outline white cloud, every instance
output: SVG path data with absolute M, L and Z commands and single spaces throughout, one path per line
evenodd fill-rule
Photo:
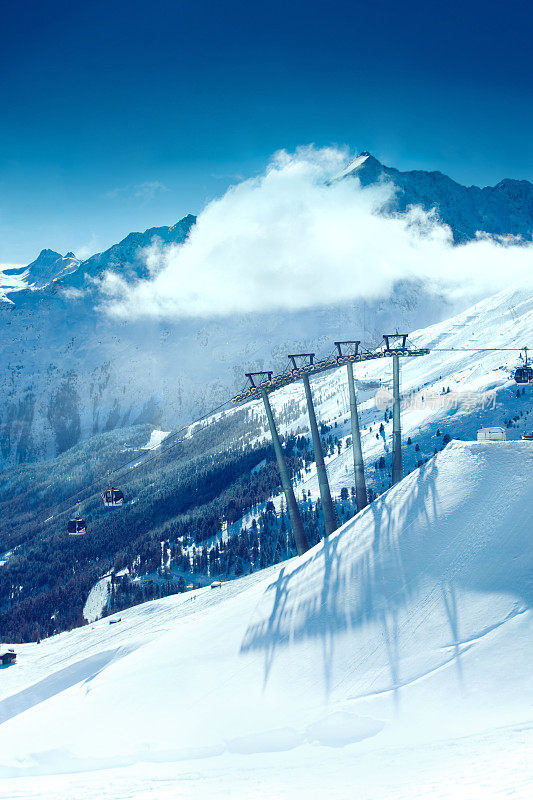
M 84 261 L 98 251 L 101 245 L 99 237 L 93 232 L 92 232 L 89 239 L 77 245 L 74 250 L 76 256 L 80 261 Z
M 133 193 L 134 197 L 146 200 L 150 200 L 154 198 L 156 194 L 162 191 L 168 191 L 168 188 L 162 183 L 158 181 L 147 181 L 136 186 Z
M 82 299 L 84 295 L 84 291 L 75 287 L 67 287 L 62 290 L 62 295 L 67 299 L 76 301 Z
M 121 197 L 126 197 L 138 199 L 145 201 L 151 201 L 160 192 L 168 191 L 168 187 L 159 181 L 155 180 L 153 181 L 146 181 L 139 184 L 129 185 L 115 188 L 106 192 L 105 196 L 110 199 Z
M 462 246 L 453 246 L 450 230 L 420 208 L 413 208 L 403 217 L 385 218 L 376 213 L 391 196 L 392 186 L 383 184 L 362 188 L 356 180 L 333 180 L 348 160 L 348 152 L 332 148 L 321 149 L 300 148 L 295 153 L 277 152 L 263 175 L 231 187 L 224 196 L 206 205 L 184 246 L 151 247 L 145 254 L 151 277 L 134 285 L 127 285 L 118 275 L 107 273 L 102 284 L 108 312 L 119 315 L 208 316 L 264 311 L 276 308 L 296 309 L 345 301 L 357 297 L 376 297 L 386 295 L 398 279 L 423 279 L 433 288 L 457 295 L 496 291 L 512 282 L 526 281 L 531 273 L 532 246 L 516 246 L 512 240 L 496 242 L 486 237 Z

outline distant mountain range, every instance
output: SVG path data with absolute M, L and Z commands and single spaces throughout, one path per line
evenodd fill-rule
M 143 232 L 132 232 L 119 242 L 101 253 L 96 254 L 83 261 L 75 257 L 74 253 L 69 252 L 64 256 L 50 249 L 43 249 L 35 260 L 27 266 L 7 269 L 0 273 L 0 291 L 2 287 L 2 274 L 14 283 L 13 279 L 17 279 L 16 291 L 22 288 L 36 290 L 76 273 L 75 277 L 70 278 L 69 283 L 74 286 L 83 284 L 87 277 L 94 277 L 108 270 L 115 270 L 128 273 L 133 277 L 142 278 L 148 275 L 142 256 L 143 250 L 157 241 L 162 244 L 183 243 L 196 221 L 196 217 L 190 214 L 172 226 L 152 227 Z M 8 292 L 7 287 L 3 289 Z
M 533 184 L 526 180 L 504 179 L 494 186 L 481 187 L 461 185 L 439 171 L 403 171 L 384 165 L 368 152 L 362 152 L 338 175 L 339 179 L 357 179 L 364 187 L 381 182 L 392 184 L 395 190 L 393 199 L 381 210 L 385 214 L 404 213 L 410 206 L 419 205 L 427 211 L 434 211 L 438 219 L 451 228 L 455 242 L 459 244 L 475 238 L 478 233 L 494 236 L 514 236 L 530 242 L 533 237 Z M 29 289 L 40 289 L 50 283 L 75 273 L 77 277 L 70 280 L 73 285 L 82 285 L 86 276 L 94 277 L 108 270 L 120 271 L 124 278 L 138 279 L 148 277 L 141 251 L 156 241 L 162 244 L 179 244 L 185 241 L 196 221 L 196 216 L 189 214 L 172 226 L 153 227 L 141 232 L 132 232 L 119 242 L 83 261 L 78 260 L 71 251 L 64 256 L 45 248 L 34 261 L 26 267 L 4 271 L 5 276 L 18 276 Z M 0 274 L 0 301 L 2 287 Z
M 357 178 L 363 187 L 381 181 L 391 182 L 396 188 L 394 199 L 384 208 L 385 213 L 404 212 L 411 205 L 421 205 L 426 211 L 435 210 L 439 219 L 451 228 L 456 244 L 476 238 L 478 232 L 499 236 L 513 235 L 531 241 L 533 233 L 533 184 L 526 180 L 504 179 L 494 186 L 480 188 L 476 186 L 465 187 L 438 171 L 402 171 L 384 165 L 369 153 L 363 152 L 341 173 L 341 178 Z
M 453 313 L 446 299 L 411 282 L 398 284 L 391 295 L 372 302 L 354 299 L 340 306 L 229 317 L 225 319 L 117 320 L 95 309 L 101 298 L 94 280 L 108 270 L 117 271 L 129 282 L 148 276 L 142 250 L 155 242 L 181 244 L 186 240 L 197 219 L 189 214 L 173 226 L 132 233 L 105 251 L 80 262 L 72 252 L 65 255 L 46 249 L 27 267 L 0 272 L 0 327 L 3 333 L 0 354 L 0 462 L 15 463 L 50 457 L 97 433 L 138 423 L 158 424 L 167 429 L 203 413 L 242 388 L 244 369 L 285 368 L 286 352 L 318 346 L 341 336 L 360 339 L 368 345 L 378 342 L 385 328 L 420 329 Z M 527 181 L 504 180 L 492 188 L 463 187 L 439 172 L 402 172 L 385 166 L 365 152 L 342 171 L 340 180 L 358 179 L 364 187 L 380 181 L 391 181 L 397 189 L 384 214 L 400 214 L 414 203 L 431 210 L 452 229 L 457 244 L 473 238 L 479 230 L 489 235 L 510 235 L 531 241 L 533 229 L 533 185 Z
M 143 249 L 149 246 L 155 241 L 165 244 L 179 244 L 185 241 L 196 221 L 196 216 L 189 214 L 174 225 L 149 228 L 142 233 L 136 232 L 131 233 L 118 243 L 101 253 L 94 255 L 80 264 L 79 274 L 93 277 L 102 273 L 107 270 L 119 270 L 123 272 L 125 267 L 138 278 L 144 278 L 148 276 L 144 262 L 140 256 Z
M 64 256 L 50 249 L 43 249 L 35 260 L 25 267 L 15 268 L 5 270 L 4 274 L 12 278 L 17 278 L 21 281 L 21 285 L 31 289 L 40 289 L 57 280 L 76 271 L 81 263 L 71 251 Z

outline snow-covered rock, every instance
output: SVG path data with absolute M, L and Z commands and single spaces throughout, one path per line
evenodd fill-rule
M 427 211 L 435 210 L 439 219 L 451 227 L 456 242 L 464 242 L 475 238 L 478 231 L 500 236 L 516 236 L 531 241 L 533 234 L 533 184 L 526 180 L 504 179 L 494 186 L 480 187 L 475 186 L 465 187 L 440 172 L 419 170 L 401 171 L 384 165 L 369 153 L 363 152 L 338 177 L 356 177 L 364 187 L 382 180 L 390 182 L 397 188 L 394 198 L 385 208 L 385 213 L 402 212 L 413 205 L 420 205 Z
M 77 270 L 81 262 L 75 257 L 74 253 L 69 252 L 64 256 L 52 250 L 44 249 L 34 261 L 28 265 L 26 269 L 25 280 L 28 287 L 34 290 L 43 288 L 56 281 L 69 275 Z
M 91 623 L 101 618 L 109 598 L 109 594 L 110 576 L 107 575 L 100 579 L 92 588 L 88 596 L 83 609 L 83 615 L 84 619 Z

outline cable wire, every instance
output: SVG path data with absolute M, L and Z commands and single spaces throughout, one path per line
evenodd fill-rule
M 230 398 L 198 418 L 182 426 L 168 436 L 164 443 L 155 448 L 154 454 L 139 461 L 139 455 L 108 473 L 109 477 L 118 475 L 128 469 L 145 466 L 169 451 L 178 444 L 183 443 L 183 438 L 177 439 L 183 432 L 211 417 L 226 407 L 231 401 Z M 69 495 L 54 505 L 38 513 L 38 517 L 45 514 L 50 514 L 45 523 L 54 517 L 54 511 L 64 505 L 72 505 L 76 502 L 86 502 L 92 499 L 98 493 L 90 491 L 102 482 L 100 477 L 88 485 Z M 521 352 L 525 348 L 426 348 L 431 352 Z M 289 375 L 292 370 L 286 368 L 282 375 Z M 82 494 L 86 495 L 80 500 L 74 500 Z M 66 513 L 66 508 L 58 512 L 58 514 Z M 169 440 L 175 440 L 170 445 Z M 251 398 L 249 402 L 258 398 Z M 240 408 L 247 404 L 243 403 Z
M 200 417 L 182 426 L 168 436 L 165 441 L 165 446 L 162 444 L 158 446 L 153 454 L 144 458 L 138 455 L 113 470 L 108 470 L 108 477 L 114 476 L 128 469 L 144 466 L 148 464 L 184 441 L 182 437 L 169 445 L 166 443 L 170 438 L 174 439 L 185 431 L 217 413 L 229 404 L 230 398 L 218 406 Z M 91 483 L 59 501 L 54 505 L 38 513 L 37 517 L 49 513 L 49 517 L 44 521 L 47 522 L 55 516 L 54 511 L 64 505 L 72 506 L 76 503 L 86 502 L 94 498 L 98 492 L 96 491 L 91 493 L 91 489 L 101 484 L 101 478 L 97 478 Z M 66 508 L 59 511 L 57 515 L 65 513 L 70 509 Z M 82 494 L 87 495 L 76 502 L 75 498 Z

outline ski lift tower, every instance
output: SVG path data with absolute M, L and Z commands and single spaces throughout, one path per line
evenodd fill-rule
M 364 362 L 392 356 L 394 379 L 394 424 L 393 483 L 398 482 L 402 476 L 399 376 L 399 357 L 417 357 L 426 355 L 431 351 L 426 348 L 406 348 L 407 334 L 397 334 L 384 335 L 385 346 L 375 351 L 359 351 L 357 342 L 337 342 L 337 349 L 349 344 L 355 347 L 355 352 L 329 357 L 316 362 L 313 353 L 302 353 L 289 355 L 293 368 L 279 375 L 268 372 L 246 373 L 251 385 L 230 400 L 234 406 L 262 398 L 266 409 L 288 507 L 293 509 L 291 519 L 300 552 L 305 552 L 307 546 L 296 503 L 290 499 L 294 494 L 285 464 L 268 397 L 270 393 L 301 380 L 304 384 L 306 398 L 325 524 L 326 536 L 336 530 L 337 522 L 329 485 L 309 380 L 309 376 L 319 374 L 348 364 Z M 360 455 L 354 451 L 354 467 L 360 463 Z M 364 501 L 363 489 L 364 483 L 359 480 L 360 496 Z M 352 417 L 352 425 L 358 424 L 358 417 L 356 413 Z M 264 376 L 257 385 L 253 376 Z M 353 438 L 356 449 L 359 442 L 356 434 Z M 296 359 L 304 359 L 299 364 Z
M 392 484 L 394 485 L 400 481 L 403 476 L 402 461 L 401 438 L 400 395 L 400 373 L 399 358 L 401 353 L 406 351 L 406 342 L 408 334 L 395 334 L 383 335 L 385 346 L 385 354 L 392 356 L 393 364 L 393 449 L 392 472 Z
M 364 469 L 358 412 L 352 361 L 347 361 L 346 365 L 349 391 L 350 409 L 355 483 L 357 511 L 362 510 L 368 503 Z M 357 357 L 360 343 L 359 339 L 358 340 L 339 341 L 334 342 L 339 354 L 339 358 L 343 358 L 347 355 L 351 355 Z M 348 347 L 351 353 L 343 352 Z
M 317 474 L 324 518 L 325 534 L 328 538 L 337 528 L 337 523 L 335 511 L 332 500 L 319 431 L 313 401 L 308 372 L 304 369 L 300 369 L 295 359 L 303 359 L 307 361 L 303 367 L 314 367 L 314 353 L 288 354 L 296 373 L 300 370 L 305 392 L 310 426 L 317 470 Z
M 264 404 L 281 480 L 282 486 L 285 496 L 290 520 L 298 554 L 304 554 L 309 548 L 294 491 L 287 467 L 271 406 L 267 390 L 260 387 L 260 393 Z M 272 376 L 272 371 L 266 372 L 245 372 L 246 377 L 250 380 L 251 386 L 256 389 L 255 377 L 265 376 L 270 383 Z

